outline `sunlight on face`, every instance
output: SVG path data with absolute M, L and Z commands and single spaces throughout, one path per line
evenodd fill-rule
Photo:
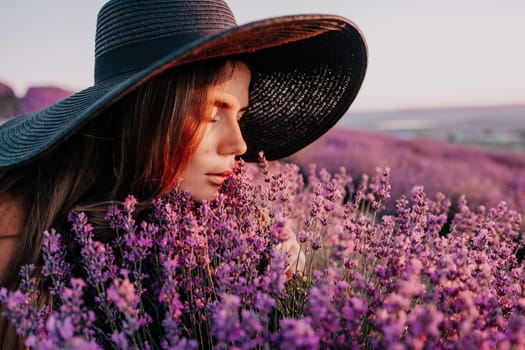
M 192 156 L 188 166 L 183 172 L 181 177 L 180 188 L 186 191 L 190 191 L 194 200 L 199 201 L 213 199 L 223 182 L 232 172 L 235 165 L 235 157 L 241 155 L 246 152 L 247 146 L 242 136 L 238 122 L 249 104 L 249 85 L 251 77 L 249 69 L 244 63 L 236 62 L 230 79 L 209 88 L 205 111 L 210 111 L 203 136 L 195 152 Z

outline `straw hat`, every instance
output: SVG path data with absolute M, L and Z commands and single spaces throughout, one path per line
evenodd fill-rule
M 273 18 L 238 26 L 228 5 L 223 0 L 112 0 L 104 5 L 98 15 L 95 49 L 95 84 L 41 111 L 17 116 L 0 126 L 0 168 L 15 167 L 38 157 L 56 146 L 90 120 L 149 79 L 175 66 L 216 57 L 243 54 L 258 77 L 250 94 L 250 106 L 241 121 L 241 128 L 249 150 L 242 158 L 248 161 L 256 161 L 258 152 L 262 150 L 268 159 L 277 159 L 290 155 L 317 139 L 336 123 L 347 110 L 354 99 L 363 81 L 367 64 L 367 50 L 365 40 L 356 25 L 342 17 L 330 15 L 302 15 Z

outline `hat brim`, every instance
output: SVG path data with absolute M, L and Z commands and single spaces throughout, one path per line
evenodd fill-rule
M 317 139 L 335 124 L 347 110 L 358 92 L 365 74 L 367 63 L 367 47 L 358 27 L 343 17 L 327 15 L 301 15 L 269 19 L 238 26 L 192 42 L 174 50 L 145 69 L 106 79 L 63 100 L 45 109 L 13 118 L 0 127 L 0 168 L 8 168 L 23 164 L 54 148 L 93 118 L 148 80 L 173 67 L 201 60 L 232 55 L 245 55 L 258 77 L 250 94 L 250 106 L 241 121 L 241 128 L 248 145 L 248 152 L 241 157 L 247 161 L 255 161 L 259 151 L 263 151 L 268 159 L 278 159 L 292 154 Z

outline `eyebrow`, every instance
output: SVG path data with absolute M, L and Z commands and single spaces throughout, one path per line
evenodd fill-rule
M 216 104 L 222 105 L 226 107 L 226 108 L 233 109 L 233 104 L 226 100 L 222 99 L 217 99 L 216 102 Z M 245 112 L 249 107 L 249 105 L 248 105 L 239 109 L 239 112 Z

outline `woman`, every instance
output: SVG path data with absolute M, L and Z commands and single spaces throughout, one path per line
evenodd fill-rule
M 88 213 L 99 239 L 110 239 L 103 217 L 109 203 L 122 201 L 129 193 L 140 199 L 138 215 L 149 207 L 152 199 L 170 192 L 177 186 L 192 193 L 195 200 L 212 199 L 223 181 L 232 171 L 236 156 L 254 162 L 260 150 L 271 160 L 288 156 L 321 136 L 344 114 L 355 97 L 364 77 L 367 55 L 364 40 L 354 24 L 342 17 L 323 15 L 290 16 L 237 26 L 229 7 L 221 0 L 172 0 L 159 4 L 154 1 L 113 0 L 105 4 L 98 16 L 95 52 L 95 84 L 44 110 L 14 118 L 0 127 L 0 247 L 5 258 L 0 266 L 1 285 L 14 289 L 18 283 L 18 271 L 23 264 L 39 262 L 42 232 L 48 228 L 65 229 L 67 213 L 74 208 Z M 14 331 L 4 322 L 0 331 L 3 348 L 15 347 Z

